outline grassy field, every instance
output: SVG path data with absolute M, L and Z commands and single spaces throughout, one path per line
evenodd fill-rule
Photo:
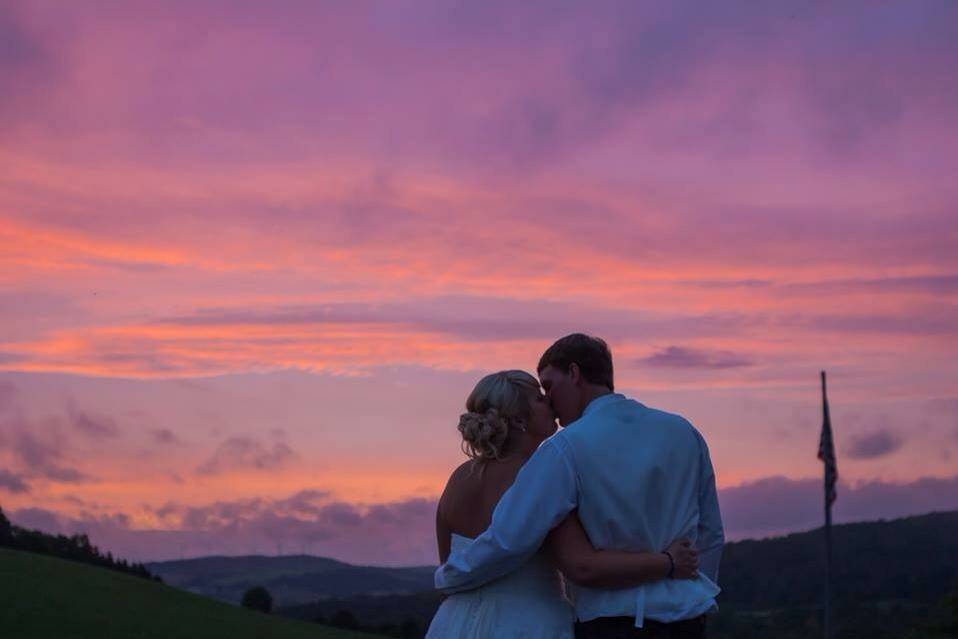
M 250 611 L 142 579 L 112 571 L 42 555 L 0 548 L 0 636 L 4 639 L 324 639 L 368 639 L 371 635 L 360 634 Z

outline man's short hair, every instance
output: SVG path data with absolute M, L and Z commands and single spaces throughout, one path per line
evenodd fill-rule
M 610 391 L 614 391 L 612 355 L 607 343 L 600 338 L 580 333 L 574 333 L 561 338 L 546 350 L 538 362 L 537 372 L 541 373 L 548 365 L 567 373 L 572 363 L 576 363 L 585 379 L 590 383 L 607 386 Z

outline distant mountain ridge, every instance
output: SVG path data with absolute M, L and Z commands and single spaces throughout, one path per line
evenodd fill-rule
M 273 556 L 250 555 L 233 557 L 219 556 L 151 563 L 147 564 L 148 569 L 170 585 L 232 603 L 238 603 L 247 588 L 258 585 L 265 586 L 273 596 L 277 605 L 288 606 L 311 602 L 323 598 L 338 598 L 364 594 L 378 595 L 414 593 L 432 589 L 434 566 L 392 568 L 369 566 L 358 566 L 328 558 L 305 555 Z

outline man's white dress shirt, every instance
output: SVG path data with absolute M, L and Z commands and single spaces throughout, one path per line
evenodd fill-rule
M 669 622 L 693 618 L 715 607 L 719 563 L 724 539 L 712 465 L 704 439 L 685 418 L 647 407 L 620 394 L 609 394 L 593 399 L 580 418 L 545 441 L 520 470 L 513 484 L 496 507 L 489 528 L 468 547 L 454 552 L 435 574 L 436 587 L 449 593 L 471 589 L 512 572 L 540 548 L 547 534 L 575 508 L 590 540 L 597 549 L 660 552 L 676 539 L 689 537 L 700 553 L 700 576 L 693 580 L 662 580 L 627 589 L 572 588 L 578 620 L 586 621 L 600 617 L 635 616 L 637 627 L 642 627 L 644 619 Z

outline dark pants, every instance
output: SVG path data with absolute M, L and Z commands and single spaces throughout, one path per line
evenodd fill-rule
M 575 623 L 575 639 L 631 639 L 635 638 L 650 639 L 705 639 L 705 614 L 692 619 L 669 623 L 663 623 L 650 620 L 645 620 L 643 628 L 636 628 L 634 617 L 615 617 L 601 618 L 586 622 Z

